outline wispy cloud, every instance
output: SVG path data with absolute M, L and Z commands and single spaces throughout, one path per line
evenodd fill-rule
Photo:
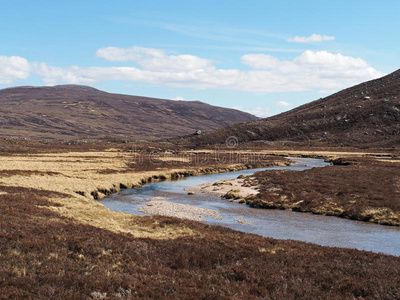
M 249 28 L 237 27 L 216 22 L 197 20 L 188 17 L 184 15 L 177 15 L 173 16 L 169 14 L 167 15 L 157 12 L 141 12 L 134 15 L 130 18 L 124 17 L 106 17 L 108 21 L 140 26 L 156 28 L 180 35 L 201 40 L 205 40 L 209 41 L 207 47 L 215 47 L 209 43 L 212 41 L 217 42 L 217 46 L 223 43 L 227 44 L 226 48 L 230 50 L 232 45 L 242 45 L 238 48 L 246 48 L 278 49 L 283 50 L 275 52 L 294 52 L 279 46 L 280 42 L 287 40 L 287 36 L 283 34 L 270 32 L 266 30 L 257 30 Z M 201 49 L 205 45 L 200 45 Z
M 254 46 L 250 46 L 236 45 L 235 44 L 231 45 L 217 45 L 195 44 L 158 44 L 154 47 L 169 48 L 174 48 L 197 49 L 206 49 L 219 50 L 230 51 L 263 52 L 267 52 L 290 53 L 300 53 L 304 51 L 304 49 L 296 48 L 269 47 Z
M 335 39 L 335 37 L 334 36 L 330 36 L 317 34 L 312 34 L 311 36 L 305 37 L 300 36 L 296 36 L 287 40 L 289 42 L 306 43 L 315 42 L 330 41 Z
M 287 39 L 283 36 L 274 34 L 270 34 L 266 32 L 229 27 L 225 27 L 220 25 L 209 26 L 211 24 L 195 26 L 197 25 L 179 24 L 164 24 L 163 29 L 193 38 L 195 38 L 212 41 L 245 45 L 250 45 L 256 47 L 266 47 L 267 44 L 271 44 L 271 39 L 283 40 Z M 268 37 L 269 43 L 264 40 Z

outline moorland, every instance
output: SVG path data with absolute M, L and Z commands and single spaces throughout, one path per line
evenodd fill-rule
M 255 207 L 292 209 L 304 213 L 318 213 L 388 225 L 399 225 L 399 190 L 398 103 L 399 71 L 386 77 L 351 88 L 275 117 L 234 125 L 214 131 L 211 127 L 195 135 L 191 126 L 185 128 L 190 135 L 167 139 L 142 141 L 143 135 L 136 138 L 118 135 L 118 127 L 100 137 L 101 129 L 89 136 L 76 133 L 67 138 L 61 127 L 46 134 L 47 124 L 39 129 L 7 121 L 7 135 L 0 140 L 0 297 L 23 299 L 132 299 L 136 298 L 233 299 L 303 299 L 318 298 L 341 299 L 398 299 L 400 295 L 400 257 L 350 249 L 327 247 L 296 241 L 271 239 L 193 221 L 161 216 L 138 216 L 109 210 L 95 201 L 119 190 L 138 187 L 150 182 L 173 179 L 180 177 L 238 170 L 262 166 L 285 165 L 290 162 L 285 156 L 320 157 L 332 162 L 333 166 L 297 172 L 266 171 L 246 178 L 248 184 L 257 186 L 259 194 L 245 201 Z M 238 144 L 223 144 L 233 135 Z M 21 136 L 11 134 L 20 131 Z M 53 138 L 60 133 L 61 139 Z

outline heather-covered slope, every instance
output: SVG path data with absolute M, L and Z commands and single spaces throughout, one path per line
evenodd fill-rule
M 242 124 L 238 124 L 212 132 L 208 132 L 200 136 L 188 136 L 184 141 L 199 145 L 220 143 L 224 143 L 227 137 L 236 136 L 239 142 L 262 141 L 271 145 L 280 146 L 284 145 L 291 146 L 301 145 L 306 146 L 339 146 L 368 148 L 369 147 L 390 147 L 399 145 L 400 141 L 400 70 L 381 78 L 363 83 L 341 91 L 325 98 L 317 100 L 276 116 Z
M 251 121 L 258 118 L 241 111 L 213 106 L 197 101 L 175 101 L 107 93 L 87 86 L 65 85 L 52 87 L 19 87 L 0 90 L 0 118 L 1 136 L 11 136 L 46 139 L 60 138 L 64 139 L 89 136 L 123 136 L 143 139 L 164 138 L 192 133 L 198 130 L 213 130 L 240 122 Z

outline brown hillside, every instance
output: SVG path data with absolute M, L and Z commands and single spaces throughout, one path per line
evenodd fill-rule
M 339 146 L 364 148 L 373 147 L 392 147 L 400 144 L 400 70 L 381 78 L 366 82 L 344 90 L 322 99 L 317 100 L 281 114 L 264 119 L 242 124 L 238 124 L 212 132 L 207 132 L 200 136 L 190 136 L 182 141 L 200 145 L 222 143 L 230 136 L 235 136 L 241 142 L 259 141 L 270 145 L 305 146 Z
M 164 138 L 192 133 L 197 130 L 213 130 L 236 123 L 255 120 L 255 116 L 236 110 L 213 106 L 197 101 L 175 101 L 134 96 L 107 93 L 87 86 L 64 85 L 52 87 L 19 87 L 0 90 L 0 135 L 44 139 L 69 139 L 79 137 L 120 136 L 143 139 Z

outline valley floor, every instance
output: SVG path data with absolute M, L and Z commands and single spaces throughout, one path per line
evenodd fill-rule
M 301 242 L 276 240 L 191 221 L 159 216 L 142 217 L 111 211 L 94 201 L 117 190 L 138 186 L 153 181 L 177 178 L 183 176 L 235 170 L 258 166 L 287 164 L 289 160 L 277 156 L 222 152 L 212 156 L 204 152 L 178 152 L 169 149 L 144 147 L 132 150 L 128 147 L 88 148 L 71 147 L 71 150 L 34 151 L 30 148 L 0 155 L 0 254 L 2 263 L 0 267 L 0 298 L 52 298 L 107 299 L 127 298 L 244 299 L 271 298 L 285 299 L 302 298 L 325 298 L 338 299 L 360 297 L 371 299 L 399 299 L 400 258 L 354 250 L 323 247 Z

